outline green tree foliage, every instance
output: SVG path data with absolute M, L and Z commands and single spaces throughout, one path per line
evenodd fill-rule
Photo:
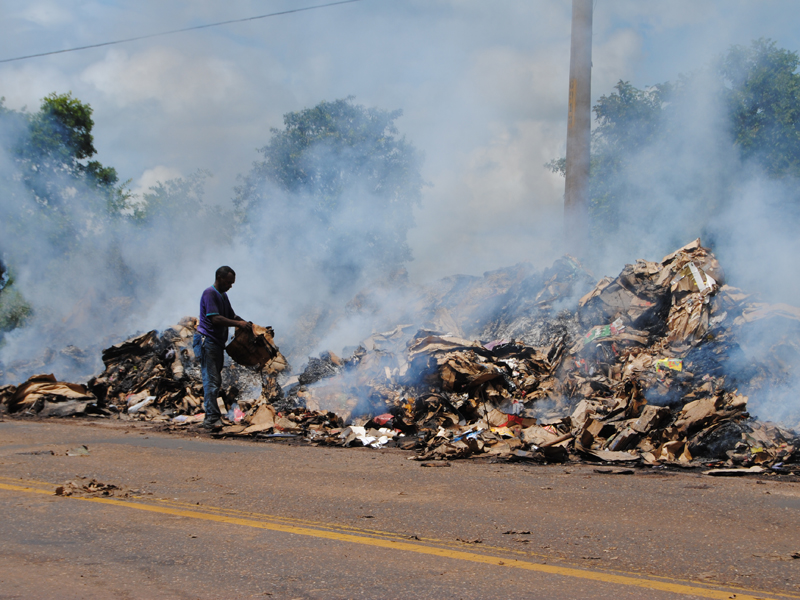
M 719 61 L 718 68 L 725 84 L 724 94 L 730 115 L 731 135 L 743 158 L 754 161 L 766 172 L 773 176 L 800 175 L 800 75 L 797 71 L 800 60 L 797 53 L 778 48 L 773 41 L 761 39 L 752 43 L 751 47 L 735 46 Z
M 385 271 L 396 268 L 411 258 L 405 235 L 413 223 L 412 208 L 420 199 L 423 182 L 420 172 L 422 158 L 419 152 L 399 134 L 394 123 L 402 111 L 386 111 L 354 104 L 351 98 L 319 103 L 312 108 L 285 114 L 283 129 L 272 129 L 269 143 L 258 151 L 264 156 L 240 182 L 236 189 L 235 205 L 242 221 L 252 226 L 258 215 L 266 214 L 273 217 L 273 221 L 292 220 L 292 213 L 306 215 L 306 228 L 319 234 L 313 237 L 316 248 L 328 263 L 332 279 L 357 276 L 363 269 L 374 267 Z
M 661 84 L 645 90 L 639 90 L 627 82 L 619 81 L 615 87 L 615 92 L 608 96 L 602 96 L 593 109 L 596 116 L 597 126 L 594 132 L 597 145 L 613 151 L 617 148 L 624 147 L 636 151 L 649 145 L 656 140 L 661 130 L 663 108 L 673 88 L 671 84 Z
M 773 41 L 760 39 L 747 46 L 735 46 L 706 69 L 680 78 L 675 82 L 639 89 L 624 81 L 619 81 L 611 94 L 602 96 L 593 108 L 596 126 L 593 131 L 590 176 L 590 218 L 595 244 L 612 241 L 623 212 L 637 211 L 645 195 L 658 188 L 686 201 L 681 210 L 694 210 L 702 219 L 719 207 L 731 190 L 742 164 L 772 177 L 800 176 L 800 75 L 796 72 L 800 63 L 797 53 L 778 48 Z M 732 157 L 738 157 L 741 163 L 680 165 L 674 156 L 692 152 L 686 147 L 687 129 L 694 125 L 686 120 L 693 110 L 693 96 L 700 87 L 710 92 L 724 110 L 722 119 L 729 138 L 718 141 L 721 148 L 727 145 Z M 650 190 L 643 188 L 638 172 L 646 166 L 654 174 Z M 557 159 L 545 166 L 564 175 L 565 159 Z M 698 182 L 704 176 L 715 180 L 704 188 Z M 689 169 L 710 171 L 705 174 L 690 173 Z M 652 164 L 671 160 L 669 166 Z
M 129 194 L 120 183 L 116 170 L 91 159 L 96 153 L 92 131 L 94 124 L 91 107 L 70 95 L 52 93 L 43 99 L 39 111 L 33 114 L 23 112 L 10 115 L 13 111 L 6 110 L 2 117 L 12 117 L 17 123 L 24 122 L 25 126 L 18 134 L 9 149 L 17 160 L 26 185 L 42 204 L 57 205 L 71 197 L 70 184 L 80 183 L 89 187 L 104 198 L 107 204 L 105 208 L 109 214 L 121 213 L 126 209 Z
M 158 227 L 174 228 L 176 223 L 192 223 L 192 227 L 199 232 L 213 232 L 215 243 L 229 243 L 235 235 L 236 223 L 234 213 L 222 206 L 207 204 L 204 199 L 206 180 L 212 176 L 209 171 L 200 169 L 186 178 L 180 178 L 159 182 L 143 194 L 141 201 L 133 204 L 133 220 L 138 226 L 152 229 Z
M 49 161 L 56 165 L 62 165 L 69 169 L 80 169 L 81 165 L 80 160 L 89 158 L 96 153 L 91 132 L 94 124 L 91 107 L 72 97 L 71 93 L 60 95 L 53 93 L 43 99 L 39 112 L 30 117 L 30 141 L 21 150 L 21 154 L 34 161 L 41 162 Z
M 675 90 L 675 86 L 668 83 L 660 84 L 644 90 L 638 89 L 628 82 L 620 80 L 615 86 L 613 94 L 601 96 L 593 110 L 595 114 L 596 125 L 592 133 L 592 151 L 590 163 L 590 211 L 593 236 L 599 237 L 618 221 L 625 199 L 630 193 L 624 174 L 630 158 L 656 142 L 666 134 L 665 108 Z M 546 166 L 555 172 L 565 176 L 566 160 L 562 158 L 551 161 Z
M 666 122 L 664 110 L 675 87 L 669 84 L 661 84 L 645 90 L 637 89 L 628 82 L 620 81 L 615 87 L 615 93 L 601 97 L 593 108 L 597 125 L 593 133 L 593 154 L 590 164 L 590 208 L 594 237 L 601 237 L 611 224 L 619 222 L 621 210 L 625 209 L 625 200 L 632 192 L 628 187 L 626 178 L 621 176 L 627 167 L 627 157 L 636 155 L 658 141 L 666 132 Z
M 0 343 L 2 343 L 3 334 L 16 328 L 22 326 L 32 313 L 32 309 L 15 287 L 13 278 L 6 270 L 5 266 L 0 261 Z
M 0 148 L 6 160 L 0 173 L 0 255 L 12 270 L 21 265 L 35 265 L 41 277 L 47 277 L 46 271 L 57 271 L 63 268 L 63 263 L 40 258 L 46 256 L 62 258 L 69 262 L 69 257 L 84 252 L 92 252 L 94 238 L 107 234 L 112 222 L 130 215 L 130 194 L 120 182 L 116 170 L 92 159 L 96 154 L 92 132 L 94 124 L 91 107 L 69 94 L 53 93 L 43 99 L 39 110 L 33 113 L 8 109 L 0 97 Z M 0 289 L 0 328 L 8 329 L 20 326 L 31 313 L 31 309 L 11 280 Z
M 203 199 L 205 191 L 205 181 L 210 175 L 209 171 L 199 170 L 186 179 L 180 178 L 159 182 L 143 194 L 142 202 L 134 205 L 134 219 L 141 224 L 152 225 L 158 220 L 175 221 L 189 218 L 206 209 Z

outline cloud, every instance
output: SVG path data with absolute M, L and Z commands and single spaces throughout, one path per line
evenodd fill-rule
M 236 67 L 230 61 L 208 56 L 189 56 L 172 48 L 164 47 L 154 47 L 132 55 L 121 49 L 109 50 L 105 59 L 86 68 L 79 76 L 81 81 L 92 86 L 120 107 L 148 101 L 155 101 L 168 113 L 183 113 L 190 111 L 220 110 L 233 100 L 234 92 L 242 88 L 244 82 Z
M 605 39 L 593 44 L 592 64 L 592 88 L 593 98 L 609 93 L 615 84 L 621 79 L 628 79 L 632 70 L 632 65 L 639 62 L 642 43 L 641 34 L 631 29 L 616 31 Z
M 74 22 L 74 14 L 56 2 L 34 2 L 29 4 L 21 11 L 17 15 L 17 17 L 31 22 L 42 27 L 51 28 Z
M 25 107 L 30 111 L 37 110 L 43 97 L 56 90 L 70 91 L 72 82 L 70 76 L 54 66 L 31 63 L 19 63 L 12 67 L 7 67 L 2 72 L 2 87 L 0 91 L 0 96 L 5 97 L 5 103 L 7 107 L 18 110 Z

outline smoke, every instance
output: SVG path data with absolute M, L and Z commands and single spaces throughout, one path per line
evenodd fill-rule
M 603 243 L 601 252 L 590 258 L 595 273 L 613 274 L 636 258 L 658 261 L 671 251 L 698 237 L 713 250 L 725 272 L 725 283 L 742 289 L 755 302 L 796 304 L 800 287 L 800 273 L 795 266 L 800 244 L 796 234 L 800 219 L 797 178 L 789 175 L 778 178 L 768 175 L 758 156 L 743 159 L 732 135 L 732 115 L 717 77 L 707 71 L 699 71 L 682 79 L 679 93 L 672 96 L 650 142 L 640 137 L 614 155 L 623 167 L 611 175 L 598 172 L 597 177 L 608 177 L 617 203 L 613 221 L 607 219 L 597 235 Z M 759 418 L 797 425 L 800 420 L 800 399 L 796 393 L 800 380 L 800 354 L 792 337 L 799 331 L 797 320 L 779 316 L 734 328 L 743 354 L 726 362 L 729 378 L 744 381 L 743 371 L 756 378 L 741 391 L 751 394 L 748 410 Z
M 254 322 L 272 325 L 278 333 L 277 341 L 291 359 L 301 359 L 321 343 L 353 343 L 346 333 L 368 336 L 376 322 L 375 315 L 358 315 L 359 309 L 347 309 L 346 304 L 362 287 L 379 285 L 389 290 L 406 279 L 401 264 L 409 257 L 404 235 L 412 223 L 411 204 L 415 198 L 396 198 L 391 175 L 375 178 L 373 164 L 364 176 L 339 177 L 357 163 L 353 156 L 370 156 L 371 148 L 352 147 L 339 155 L 322 143 L 310 149 L 306 166 L 321 165 L 336 178 L 336 192 L 290 191 L 262 179 L 251 192 L 257 197 L 243 213 L 229 202 L 216 205 L 205 202 L 205 186 L 211 174 L 200 171 L 185 179 L 174 179 L 154 185 L 122 212 L 108 211 L 109 197 L 90 183 L 65 169 L 37 169 L 33 178 L 25 179 L 26 164 L 4 149 L 1 160 L 0 235 L 4 260 L 13 267 L 14 289 L 29 303 L 32 313 L 25 326 L 6 333 L 0 351 L 0 359 L 7 380 L 19 380 L 45 369 L 64 379 L 84 379 L 100 369 L 100 350 L 135 332 L 168 327 L 184 316 L 196 314 L 201 291 L 213 282 L 214 270 L 223 263 L 233 266 L 239 276 L 230 296 L 238 314 Z M 12 149 L 26 144 L 24 129 L 0 140 L 2 148 Z M 379 309 L 385 314 L 390 304 L 387 291 Z M 47 155 L 34 156 L 31 165 L 45 164 Z M 12 113 L 1 120 L 8 121 L 20 115 Z M 397 152 L 387 155 L 397 163 Z
M 5 365 L 6 378 L 22 378 L 43 370 L 55 372 L 60 377 L 87 377 L 100 368 L 99 350 L 130 333 L 175 323 L 181 314 L 193 314 L 189 307 L 176 311 L 174 305 L 154 320 L 152 310 L 162 297 L 175 297 L 180 286 L 194 280 L 192 263 L 208 264 L 219 233 L 219 220 L 206 210 L 198 210 L 192 216 L 163 214 L 152 222 L 141 223 L 124 216 L 109 217 L 106 207 L 109 198 L 83 180 L 55 173 L 46 174 L 36 183 L 54 192 L 46 199 L 39 197 L 21 181 L 19 166 L 6 152 L 0 159 L 0 236 L 4 260 L 13 279 L 13 290 L 23 298 L 32 311 L 24 326 L 5 333 L 0 351 L 0 364 Z
M 207 167 L 216 175 L 195 186 L 190 176 L 165 191 L 173 203 L 143 223 L 99 218 L 105 199 L 71 181 L 51 181 L 52 186 L 73 190 L 54 218 L 42 218 L 36 201 L 22 184 L 13 157 L 0 152 L 0 251 L 14 284 L 35 311 L 26 328 L 6 334 L 0 357 L 9 378 L 11 363 L 36 361 L 48 347 L 56 356 L 67 344 L 96 349 L 136 331 L 165 327 L 196 311 L 199 296 L 221 264 L 234 266 L 238 279 L 230 295 L 235 310 L 246 319 L 275 326 L 278 344 L 298 361 L 304 354 L 355 343 L 374 329 L 388 329 L 412 311 L 420 296 L 412 283 L 460 272 L 474 275 L 526 260 L 544 268 L 561 254 L 561 200 L 564 180 L 540 167 L 564 152 L 570 4 L 559 1 L 531 3 L 429 2 L 358 4 L 293 20 L 269 21 L 178 38 L 2 66 L 4 93 L 18 106 L 33 104 L 47 92 L 70 89 L 95 108 L 97 145 L 103 162 L 117 167 L 124 177 L 158 172 L 161 179 Z M 732 284 L 761 293 L 765 301 L 797 302 L 798 281 L 792 258 L 796 253 L 793 181 L 773 181 L 737 158 L 724 125 L 725 110 L 714 88 L 698 78 L 671 111 L 669 141 L 638 150 L 621 179 L 631 192 L 612 244 L 593 257 L 596 275 L 612 275 L 637 257 L 656 260 L 698 235 L 717 252 Z M 399 273 L 371 273 L 362 248 L 364 230 L 390 236 L 391 225 L 370 210 L 370 194 L 356 185 L 346 191 L 352 202 L 325 222 L 296 198 L 278 190 L 262 190 L 271 200 L 251 215 L 249 234 L 236 233 L 230 200 L 234 181 L 284 113 L 350 93 L 367 105 L 405 109 L 400 126 L 427 156 L 423 176 L 433 185 L 425 190 L 407 241 L 416 258 L 408 264 L 409 282 Z M 681 3 L 624 2 L 596 5 L 593 91 L 603 95 L 620 78 L 658 82 L 702 65 L 710 55 L 770 31 L 788 47 L 798 47 L 792 4 Z M 39 4 L 20 3 L 3 42 L 6 56 L 40 51 L 43 38 L 56 47 L 95 43 L 101 30 L 111 38 L 183 26 L 186 17 L 208 21 L 230 19 L 229 6 L 204 3 L 158 9 L 159 23 L 155 28 L 149 3 L 130 12 L 123 4 L 88 12 L 43 10 Z M 63 365 L 47 364 L 60 378 L 92 370 L 64 356 Z M 346 304 L 364 286 L 373 289 L 370 308 Z M 154 181 L 143 176 L 136 191 L 147 192 Z M 3 124 L 2 143 L 19 134 Z M 263 12 L 261 6 L 243 4 L 242 14 Z M 13 375 L 45 367 L 41 361 Z M 331 289 L 331 281 L 347 282 L 340 290 Z

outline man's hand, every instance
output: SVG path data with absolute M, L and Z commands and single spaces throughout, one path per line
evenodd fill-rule
M 235 321 L 234 327 L 239 328 L 246 328 L 248 327 L 252 324 L 246 321 L 241 320 L 239 321 Z

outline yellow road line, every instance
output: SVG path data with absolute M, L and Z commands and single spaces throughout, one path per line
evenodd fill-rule
M 395 539 L 388 539 L 369 534 L 360 535 L 316 529 L 283 523 L 252 519 L 179 508 L 126 501 L 112 498 L 68 497 L 70 499 L 188 518 L 243 526 L 317 538 L 411 552 L 439 557 L 525 570 L 625 586 L 649 589 L 672 593 L 722 600 L 727 600 L 735 595 L 736 600 L 765 600 L 771 597 L 799 598 L 795 595 L 783 594 L 755 595 L 743 594 L 738 590 L 722 590 L 671 582 L 561 566 L 551 565 L 432 546 Z M 0 489 L 12 491 L 53 495 L 53 491 L 38 488 L 0 483 Z
M 248 518 L 288 524 L 295 524 L 308 527 L 370 535 L 403 540 L 409 540 L 409 536 L 374 529 L 357 527 L 344 524 L 332 524 L 324 522 L 272 515 L 230 508 L 224 508 L 207 505 L 199 505 L 166 498 L 146 498 L 134 495 L 135 499 L 155 502 L 168 505 L 177 508 L 206 513 L 227 514 L 231 516 Z M 52 494 L 55 484 L 45 481 L 9 478 L 0 476 L 0 482 L 6 482 L 14 487 L 23 484 L 44 488 L 45 493 Z M 427 537 L 419 537 L 416 541 L 460 547 L 462 543 L 454 543 L 450 541 Z M 526 556 L 538 556 L 545 559 L 552 558 L 548 555 L 505 548 L 496 548 L 500 551 L 514 553 Z M 491 546 L 484 545 L 483 548 L 495 549 Z
M 52 492 L 54 484 L 48 482 L 44 482 L 36 480 L 29 480 L 20 478 L 14 479 L 15 478 L 0 477 L 0 480 L 7 482 L 13 485 L 20 484 L 24 483 L 29 485 L 36 486 L 46 487 Z
M 342 524 L 336 524 L 254 512 L 231 508 L 226 508 L 209 505 L 199 505 L 167 498 L 146 499 L 142 497 L 135 497 L 140 499 L 153 501 L 177 508 L 214 514 L 225 514 L 236 517 L 243 517 L 255 520 L 293 524 L 314 528 L 320 528 L 332 531 L 354 532 L 360 534 L 404 541 L 413 539 L 416 543 L 431 544 L 460 549 L 464 547 L 465 542 L 456 542 L 423 536 L 412 538 L 407 535 L 375 529 L 363 528 Z M 564 562 L 562 557 L 525 550 L 521 550 L 505 547 L 500 547 L 482 543 L 481 549 L 502 554 L 513 554 L 529 557 L 537 557 L 544 562 L 549 561 Z M 684 579 L 664 577 L 650 574 L 648 578 L 670 582 L 681 582 L 689 585 L 699 583 Z M 755 590 L 729 584 L 726 588 L 732 592 L 749 592 L 759 594 L 761 590 Z M 603 571 L 637 578 L 641 575 L 621 570 L 608 568 Z M 774 592 L 771 594 L 786 598 L 800 599 L 800 595 Z M 43 485 L 54 485 L 37 482 Z
M 412 539 L 419 542 L 463 548 L 464 542 L 457 542 L 422 536 L 412 538 L 408 535 L 381 530 L 358 527 L 342 524 L 335 524 L 252 512 L 235 509 L 215 507 L 210 505 L 199 505 L 168 499 L 161 498 L 154 501 L 177 508 L 182 508 L 206 513 L 225 514 L 236 517 L 242 517 L 273 522 L 278 522 L 343 532 L 353 532 L 359 534 L 377 536 L 387 539 L 408 540 Z M 502 547 L 497 547 L 487 544 L 482 544 L 481 548 L 509 554 L 515 554 L 528 557 L 534 556 L 545 560 L 554 558 L 550 555 L 524 550 Z

